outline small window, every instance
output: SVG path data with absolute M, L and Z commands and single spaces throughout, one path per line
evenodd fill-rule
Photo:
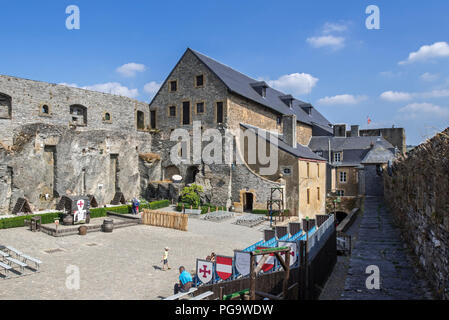
M 344 197 L 345 193 L 344 190 L 337 190 L 336 194 L 338 195 L 336 196 L 343 197 Z
M 292 174 L 292 167 L 281 167 L 281 171 L 284 176 L 291 176 Z
M 176 117 L 176 106 L 170 106 L 169 109 L 169 117 Z
M 266 87 L 262 87 L 261 94 L 263 98 L 266 98 Z
M 145 116 L 144 112 L 140 111 L 137 111 L 137 129 L 140 130 L 144 130 L 145 128 Z
M 315 153 L 318 155 L 318 156 L 323 157 L 323 152 L 321 151 L 319 151 Z
M 172 92 L 176 92 L 177 90 L 177 80 L 172 80 L 174 81 L 170 81 L 169 84 L 169 91 Z
M 156 115 L 156 110 L 151 110 L 150 113 L 150 123 L 151 129 L 156 129 L 156 119 L 157 113 Z
M 104 114 L 104 121 L 109 122 L 111 121 L 111 117 L 110 113 L 105 112 L 107 113 Z
M 320 175 L 320 165 L 318 162 L 317 167 L 317 176 L 319 179 Z
M 0 119 L 11 119 L 11 113 L 12 101 L 11 97 L 5 94 L 0 93 Z
M 310 204 L 310 189 L 307 189 L 307 204 Z
M 277 124 L 279 127 L 282 123 L 282 118 L 283 117 L 279 116 L 277 118 Z
M 345 172 L 340 172 L 340 183 L 346 183 L 347 181 L 347 173 Z
M 49 113 L 49 109 L 48 105 L 43 105 L 41 110 L 42 114 L 46 114 L 47 116 Z
M 321 200 L 320 191 L 321 191 L 319 186 L 318 188 L 317 186 L 317 200 L 320 201 Z
M 205 111 L 205 106 L 204 102 L 200 102 L 196 104 L 196 113 L 199 114 L 203 114 Z
M 310 178 L 310 163 L 307 163 L 307 177 Z
M 334 153 L 334 162 L 341 162 L 342 157 L 342 153 L 340 152 L 336 152 L 338 153 Z
M 217 102 L 216 107 L 216 119 L 218 124 L 222 124 L 224 121 L 224 115 L 223 102 Z
M 203 87 L 204 85 L 204 75 L 199 75 L 195 77 L 195 86 L 198 87 Z

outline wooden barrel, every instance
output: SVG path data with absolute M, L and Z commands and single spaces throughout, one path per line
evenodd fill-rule
M 69 225 L 73 225 L 74 221 L 74 217 L 71 215 L 64 215 L 63 220 L 63 225 L 67 226 Z
M 112 233 L 114 228 L 114 223 L 112 219 L 105 219 L 103 223 L 103 232 L 108 233 Z

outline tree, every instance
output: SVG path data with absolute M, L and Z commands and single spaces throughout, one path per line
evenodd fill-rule
M 200 203 L 200 194 L 204 191 L 203 187 L 195 184 L 190 185 L 192 186 L 185 187 L 181 193 L 181 202 L 192 206 L 196 208 L 199 207 Z

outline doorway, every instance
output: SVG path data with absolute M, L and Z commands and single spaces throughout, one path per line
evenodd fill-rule
M 245 193 L 244 200 L 245 201 L 244 206 L 244 211 L 247 212 L 252 212 L 254 209 L 254 197 L 253 193 Z

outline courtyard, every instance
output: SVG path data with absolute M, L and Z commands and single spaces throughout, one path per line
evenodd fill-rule
M 193 275 L 197 258 L 204 259 L 212 252 L 222 255 L 233 256 L 233 249 L 243 249 L 263 238 L 264 224 L 254 228 L 235 225 L 232 220 L 217 223 L 194 219 L 189 219 L 189 232 L 140 225 L 117 229 L 111 234 L 101 232 L 89 233 L 85 236 L 72 236 L 56 238 L 43 233 L 34 233 L 25 228 L 0 230 L 0 245 L 11 246 L 44 262 L 37 274 L 27 270 L 25 276 L 18 277 L 10 272 L 11 279 L 0 279 L 0 299 L 75 300 L 111 299 L 122 300 L 158 300 L 173 294 L 173 287 L 178 279 L 178 267 L 184 265 Z M 71 274 L 66 274 L 67 268 L 72 266 L 78 267 L 80 272 L 80 290 L 72 290 L 66 287 L 67 277 Z M 171 270 L 167 271 L 160 270 L 163 252 L 165 247 L 171 248 L 169 258 Z

